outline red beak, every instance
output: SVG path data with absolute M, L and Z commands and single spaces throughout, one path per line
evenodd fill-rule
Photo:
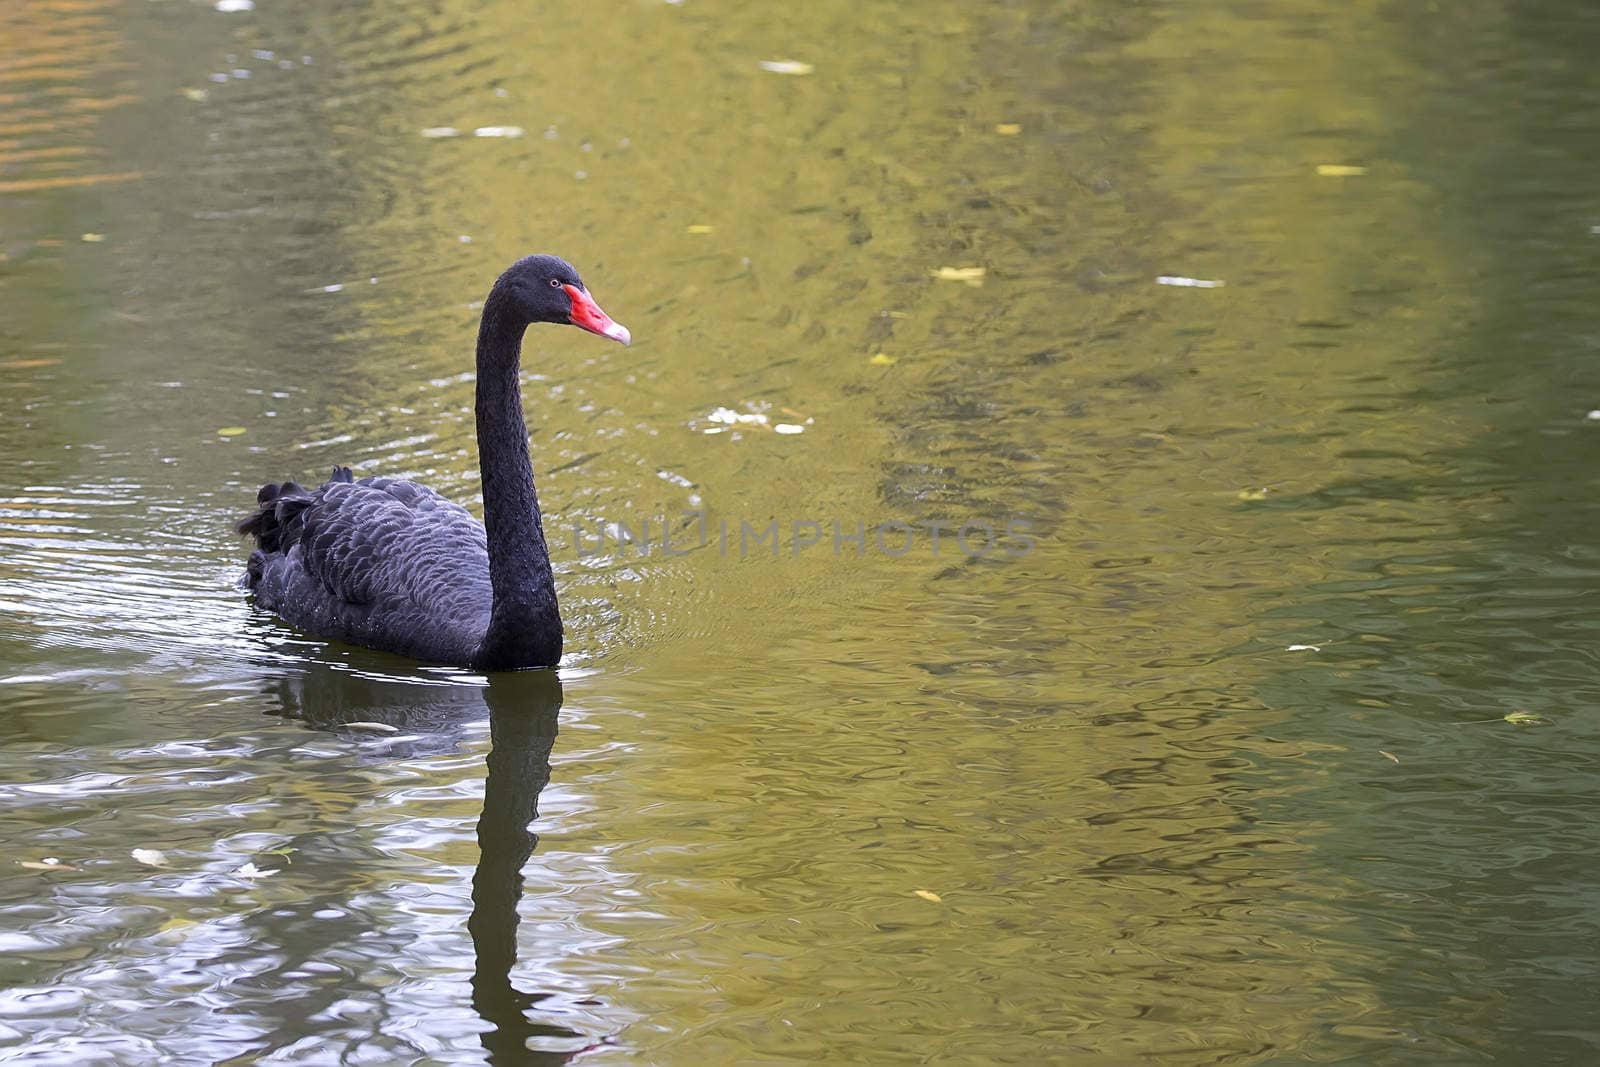
M 620 342 L 626 346 L 631 342 L 631 335 L 627 328 L 615 322 L 601 310 L 585 290 L 573 285 L 563 285 L 564 289 L 570 297 L 572 308 L 569 321 L 582 329 Z

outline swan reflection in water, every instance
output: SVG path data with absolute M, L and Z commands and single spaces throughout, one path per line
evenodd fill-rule
M 518 990 L 511 979 L 517 956 L 518 906 L 523 890 L 522 869 L 537 845 L 538 836 L 528 828 L 538 814 L 538 799 L 550 776 L 550 758 L 564 692 L 557 674 L 547 670 L 492 675 L 487 686 L 458 684 L 426 685 L 379 679 L 335 670 L 317 670 L 313 675 L 290 675 L 276 685 L 282 712 L 316 729 L 335 730 L 349 723 L 383 723 L 402 732 L 383 751 L 389 760 L 456 750 L 465 725 L 480 720 L 487 704 L 491 738 L 483 810 L 476 828 L 480 855 L 472 883 L 472 909 L 467 925 L 476 959 L 471 982 L 473 1008 L 488 1026 L 480 1039 L 491 1063 L 558 1064 L 600 1043 L 597 1039 L 555 1023 L 533 1021 L 528 1014 L 555 994 Z M 528 1047 L 536 1039 L 545 1046 L 563 1046 L 565 1051 L 539 1051 Z

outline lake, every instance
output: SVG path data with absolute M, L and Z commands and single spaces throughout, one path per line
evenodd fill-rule
M 24 1063 L 736 1063 L 1585 1064 L 1599 1056 L 1600 848 L 1600 183 L 1600 12 L 1551 0 L 1425 4 L 985 0 L 907 4 L 668 2 L 28 0 L 0 10 L 0 939 L 0 1057 Z M 264 481 L 320 482 L 334 465 L 415 478 L 479 512 L 471 353 L 481 299 L 506 264 L 541 250 L 569 258 L 633 346 L 541 326 L 528 333 L 523 392 L 568 637 L 561 670 L 485 678 L 319 641 L 274 620 L 237 588 L 247 548 L 232 530 Z

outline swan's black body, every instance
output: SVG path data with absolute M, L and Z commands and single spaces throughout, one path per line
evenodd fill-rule
M 530 256 L 502 274 L 485 301 L 477 346 L 476 412 L 485 519 L 482 525 L 463 508 L 412 482 L 379 477 L 354 479 L 348 468 L 337 468 L 329 481 L 312 491 L 291 483 L 264 486 L 258 495 L 259 509 L 238 524 L 239 532 L 257 538 L 245 579 L 260 604 L 306 632 L 426 661 L 493 671 L 556 665 L 562 651 L 562 627 L 529 457 L 518 380 L 522 336 L 529 322 L 571 323 L 627 344 L 629 334 L 596 307 L 572 267 L 553 256 Z

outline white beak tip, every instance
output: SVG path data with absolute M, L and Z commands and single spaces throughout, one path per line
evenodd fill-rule
M 604 335 L 623 344 L 625 347 L 631 343 L 631 335 L 629 330 L 625 326 L 613 322 L 604 329 Z

